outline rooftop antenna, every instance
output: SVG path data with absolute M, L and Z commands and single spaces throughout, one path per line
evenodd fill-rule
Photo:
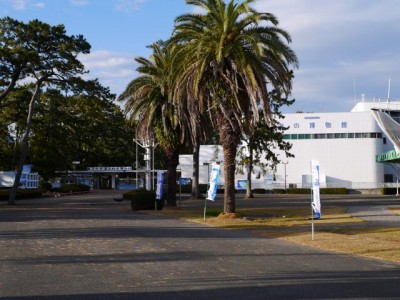
M 388 94 L 387 99 L 389 103 L 390 101 L 390 94 L 391 82 L 391 78 L 389 78 L 388 87 Z
M 354 99 L 356 105 L 357 102 L 356 87 L 355 79 L 354 77 L 353 79 L 353 83 L 354 95 Z

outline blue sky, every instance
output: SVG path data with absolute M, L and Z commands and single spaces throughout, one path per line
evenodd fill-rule
M 394 100 L 400 98 L 400 21 L 400 6 L 396 0 L 259 0 L 253 6 L 258 10 L 275 14 L 280 22 L 279 26 L 289 32 L 293 40 L 290 45 L 295 51 L 300 61 L 300 68 L 296 70 L 292 95 L 296 100 L 295 104 L 283 111 L 292 112 L 300 110 L 310 112 L 326 112 L 349 111 L 363 93 L 368 101 L 385 101 L 388 95 L 389 77 L 391 81 L 390 98 Z M 8 16 L 25 22 L 36 18 L 51 25 L 64 24 L 68 34 L 82 34 L 92 46 L 91 54 L 79 58 L 90 72 L 87 76 L 98 79 L 114 93 L 119 94 L 136 75 L 133 57 L 142 56 L 147 57 L 151 52 L 145 47 L 160 39 L 167 39 L 171 34 L 175 17 L 181 14 L 193 11 L 193 7 L 186 5 L 184 0 L 0 0 L 0 17 Z

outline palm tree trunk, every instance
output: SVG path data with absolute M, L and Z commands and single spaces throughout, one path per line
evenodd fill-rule
M 224 201 L 224 213 L 235 213 L 235 185 L 236 153 L 237 147 L 230 145 L 230 147 L 223 147 L 224 159 L 224 178 L 225 182 Z
M 169 207 L 176 207 L 177 179 L 177 171 L 176 169 L 179 164 L 179 156 L 180 150 L 179 152 L 180 147 L 178 147 L 174 149 L 165 149 L 166 158 L 167 162 L 167 202 L 166 206 Z
M 238 146 L 240 142 L 240 128 L 232 128 L 232 124 L 236 121 L 233 119 L 232 123 L 227 120 L 225 115 L 220 113 L 217 120 L 219 128 L 220 136 L 220 141 L 222 145 L 223 149 L 224 157 L 224 179 L 225 183 L 224 198 L 224 213 L 235 213 L 235 181 L 236 159 L 236 155 Z
M 200 138 L 196 138 L 193 149 L 193 167 L 192 180 L 192 184 L 191 199 L 196 200 L 194 199 L 199 199 L 203 198 L 200 192 L 199 185 L 199 170 L 200 162 L 199 164 L 200 150 Z
M 37 82 L 35 90 L 30 102 L 29 107 L 28 113 L 26 130 L 23 139 L 22 146 L 21 155 L 17 169 L 17 171 L 14 182 L 12 190 L 9 198 L 8 205 L 15 205 L 15 200 L 17 191 L 22 173 L 24 163 L 26 159 L 28 148 L 30 131 L 31 129 L 33 113 L 36 100 L 40 93 L 41 82 Z

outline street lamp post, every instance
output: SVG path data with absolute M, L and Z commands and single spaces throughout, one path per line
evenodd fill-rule
M 153 186 L 152 181 L 153 181 L 151 177 L 152 166 L 152 164 L 154 169 L 154 154 L 152 157 L 152 152 L 151 152 L 154 148 L 154 141 L 150 141 L 146 143 L 141 144 L 138 140 L 134 139 L 133 139 L 135 143 L 141 147 L 146 150 L 145 158 L 144 159 L 146 163 L 145 175 L 146 179 L 146 190 L 151 190 Z M 136 154 L 136 165 L 138 165 L 137 159 L 138 159 Z M 153 158 L 153 164 L 152 161 L 151 161 Z

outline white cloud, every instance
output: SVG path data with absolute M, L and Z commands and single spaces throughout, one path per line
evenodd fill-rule
M 26 0 L 12 0 L 10 1 L 13 9 L 18 10 L 25 10 L 26 8 L 27 3 Z
M 91 79 L 98 78 L 102 84 L 110 88 L 114 93 L 118 94 L 122 92 L 130 81 L 136 76 L 135 69 L 135 63 L 132 57 L 127 54 L 102 50 L 100 51 L 95 51 L 87 55 L 81 55 L 77 58 L 84 64 L 86 69 L 90 71 L 84 78 Z
M 147 0 L 115 0 L 114 3 L 115 7 L 114 5 L 116 11 L 129 12 L 136 11 L 140 9 L 141 7 Z
M 102 50 L 96 51 L 88 55 L 83 55 L 80 60 L 84 63 L 87 68 L 110 68 L 122 66 L 127 65 L 133 63 L 133 59 L 124 54 L 118 53 Z
M 400 98 L 400 76 L 395 62 L 399 61 L 400 45 L 396 40 L 400 33 L 400 24 L 397 19 L 400 14 L 400 7 L 397 0 L 349 0 L 324 1 L 316 0 L 270 0 L 268 1 L 256 1 L 254 7 L 259 11 L 272 13 L 279 19 L 279 27 L 287 31 L 293 37 L 290 45 L 298 56 L 300 64 L 299 70 L 295 70 L 293 97 L 297 100 L 292 110 L 298 110 L 319 111 L 321 107 L 326 111 L 349 111 L 354 103 L 354 81 L 356 85 L 356 92 L 358 100 L 363 92 L 369 100 L 375 97 L 385 97 L 387 93 L 388 78 L 392 78 L 392 93 L 394 97 Z
M 30 0 L 6 0 L 6 2 L 10 3 L 11 6 L 13 10 L 22 11 L 23 11 L 29 8 L 30 7 L 38 8 L 40 9 L 45 7 L 47 5 L 43 2 L 34 2 L 34 3 Z
M 42 2 L 36 2 L 38 3 L 34 3 L 33 6 L 37 8 L 41 8 L 39 9 L 44 8 L 46 7 L 46 4 Z
M 90 0 L 70 0 L 70 4 L 76 6 L 82 6 L 90 4 Z

